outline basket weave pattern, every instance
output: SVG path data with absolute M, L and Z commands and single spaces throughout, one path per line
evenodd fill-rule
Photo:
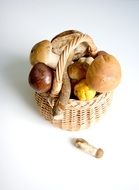
M 88 128 L 93 121 L 93 123 L 99 120 L 104 114 L 107 110 L 112 100 L 112 92 L 108 92 L 110 93 L 101 94 L 95 97 L 93 100 L 89 101 L 82 101 L 71 99 L 70 99 L 68 104 L 66 106 L 65 113 L 64 111 L 64 116 L 63 120 L 59 121 L 53 119 L 52 110 L 46 98 L 40 94 L 39 93 L 35 93 L 35 99 L 37 103 L 39 110 L 45 119 L 49 121 L 56 126 L 66 130 L 70 130 L 73 131 L 85 128 Z
M 63 129 L 67 130 L 74 131 L 85 128 L 88 128 L 93 121 L 93 123 L 97 121 L 98 121 L 108 108 L 111 102 L 112 98 L 112 92 L 102 93 L 97 95 L 93 100 L 87 101 L 82 101 L 73 99 L 69 99 L 68 103 L 65 108 L 64 112 L 64 116 L 62 120 L 54 120 L 52 112 L 52 108 L 49 104 L 48 98 L 48 94 L 46 92 L 46 96 L 43 95 L 36 92 L 35 95 L 35 99 L 37 103 L 37 105 L 41 113 L 45 119 L 49 121 L 56 126 Z M 92 55 L 96 53 L 96 47 L 92 39 L 88 35 L 80 34 L 82 35 L 76 37 L 71 41 L 67 44 L 64 50 L 60 56 L 59 61 L 56 68 L 56 75 L 55 79 L 53 83 L 52 89 L 50 94 L 54 101 L 55 103 L 56 101 L 59 93 L 61 89 L 63 76 L 69 56 L 80 43 L 84 42 L 88 44 L 90 48 L 90 53 L 91 51 Z

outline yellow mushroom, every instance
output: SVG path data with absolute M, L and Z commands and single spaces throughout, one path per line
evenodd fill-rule
M 78 83 L 75 85 L 74 89 L 74 93 L 77 98 L 78 96 L 78 99 L 82 101 L 91 100 L 93 99 L 96 93 L 96 91 L 88 86 L 85 79 L 82 80 Z

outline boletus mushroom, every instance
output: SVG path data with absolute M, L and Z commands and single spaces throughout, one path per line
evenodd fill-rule
M 79 36 L 83 33 L 82 32 L 75 30 L 68 30 L 66 31 L 65 31 L 55 36 L 51 41 L 52 45 L 52 49 L 53 53 L 58 54 L 56 55 L 60 55 L 64 49 L 67 44 L 68 43 L 76 37 L 74 36 Z M 88 47 L 87 43 L 84 42 L 82 43 L 75 49 L 74 48 L 74 53 L 73 60 L 77 60 L 85 55 L 89 54 L 88 53 L 89 45 Z
M 68 74 L 70 78 L 70 79 L 75 80 L 78 82 L 80 80 L 86 77 L 86 73 L 89 66 L 90 65 L 86 62 L 75 61 L 74 63 L 69 65 L 68 68 Z
M 33 66 L 34 65 L 39 62 L 41 62 L 54 69 L 56 68 L 59 58 L 59 55 L 56 54 L 52 52 L 52 46 L 51 42 L 47 40 L 42 40 L 44 41 L 39 42 L 33 46 L 33 47 L 30 53 L 30 62 Z
M 115 57 L 106 53 L 102 54 L 101 54 L 96 57 L 89 67 L 87 71 L 86 78 L 87 84 L 98 92 L 107 92 L 111 91 L 117 87 L 120 82 L 121 78 L 121 68 L 119 63 Z
M 32 68 L 29 74 L 29 76 L 28 80 L 30 85 L 36 92 L 41 93 L 48 92 L 51 88 L 53 77 L 53 73 L 52 69 L 43 63 L 39 62 L 40 63 L 35 64 Z

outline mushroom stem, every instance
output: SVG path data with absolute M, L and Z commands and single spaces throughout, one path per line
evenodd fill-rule
M 56 102 L 53 108 L 53 116 L 55 120 L 59 120 L 63 119 L 65 107 L 67 104 L 69 100 L 71 92 L 71 86 L 69 76 L 68 78 L 67 73 L 64 73 L 63 79 L 63 83 L 62 88 L 60 92 L 59 97 Z
M 73 140 L 73 144 L 78 148 L 91 155 L 95 157 L 96 158 L 101 158 L 103 156 L 104 152 L 101 148 L 97 148 L 92 145 L 90 145 L 87 141 L 82 138 L 77 138 Z
M 71 64 L 73 55 L 73 52 L 72 52 L 69 57 L 64 71 L 63 78 L 62 87 L 58 98 L 53 108 L 53 118 L 56 120 L 62 120 L 64 116 L 64 112 L 65 108 L 68 103 L 70 97 L 71 91 L 71 85 L 69 76 L 67 72 L 67 67 Z
M 50 68 L 56 69 L 57 63 L 58 65 L 59 58 L 60 56 L 56 54 L 51 52 L 50 56 L 47 62 L 47 66 L 52 67 Z

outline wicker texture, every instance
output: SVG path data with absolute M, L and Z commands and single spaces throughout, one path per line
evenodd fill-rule
M 110 92 L 99 94 L 92 100 L 90 101 L 81 101 L 73 99 L 69 100 L 64 111 L 64 118 L 61 120 L 54 120 L 52 113 L 52 107 L 50 103 L 49 99 L 50 95 L 54 102 L 56 102 L 59 93 L 61 89 L 62 83 L 62 79 L 64 71 L 66 67 L 67 62 L 70 55 L 73 51 L 80 43 L 85 42 L 89 45 L 91 54 L 95 54 L 97 49 L 92 39 L 88 35 L 82 34 L 81 35 L 76 37 L 68 43 L 64 50 L 60 56 L 58 64 L 56 68 L 56 73 L 55 77 L 53 81 L 53 84 L 51 92 L 49 93 L 40 94 L 36 92 L 35 95 L 35 99 L 37 103 L 37 105 L 41 113 L 45 119 L 49 121 L 54 125 L 58 127 L 66 130 L 75 131 L 86 128 L 88 128 L 93 121 L 93 123 L 97 121 L 98 121 L 108 108 L 111 102 L 112 98 L 112 92 Z
M 47 97 L 40 95 L 42 94 L 35 93 L 35 97 L 39 110 L 45 119 L 49 121 L 56 126 L 66 130 L 70 130 L 73 131 L 85 128 L 88 128 L 93 121 L 93 123 L 99 120 L 104 114 L 107 110 L 112 100 L 112 92 L 108 92 L 110 93 L 101 94 L 95 97 L 93 100 L 89 101 L 82 101 L 71 99 L 70 99 L 68 105 L 67 103 L 66 108 L 64 114 L 64 119 L 60 121 L 54 120 L 52 114 L 52 109 L 47 100 Z

